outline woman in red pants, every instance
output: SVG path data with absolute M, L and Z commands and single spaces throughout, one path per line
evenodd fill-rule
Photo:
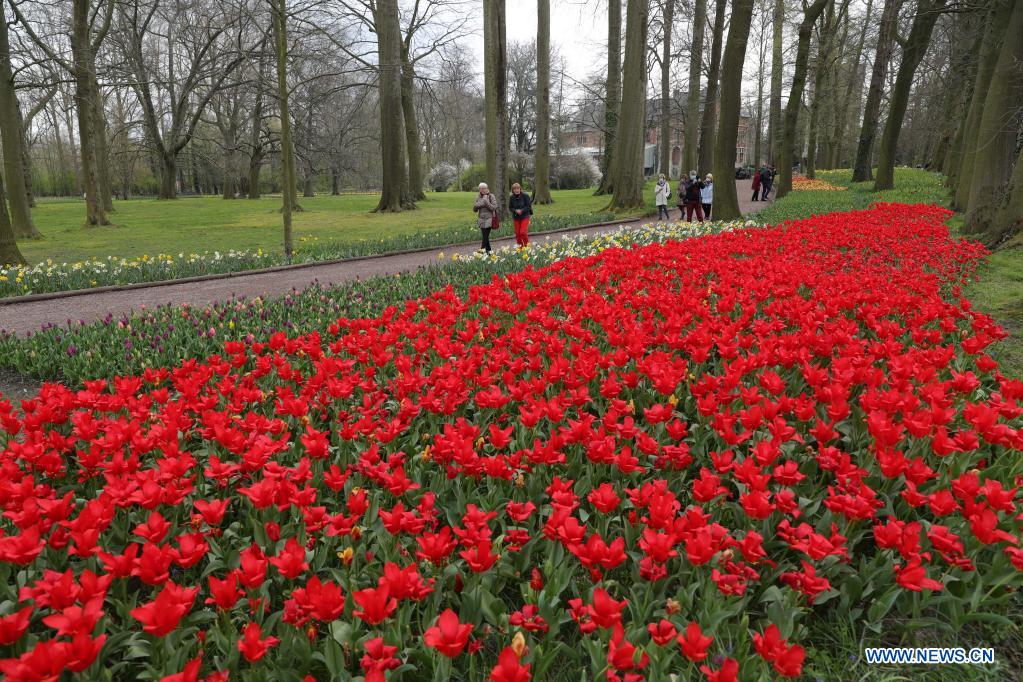
M 531 198 L 523 192 L 519 183 L 514 183 L 511 188 L 512 192 L 509 201 L 509 211 L 513 219 L 516 242 L 520 249 L 529 245 L 528 230 L 530 222 L 530 218 L 533 214 Z

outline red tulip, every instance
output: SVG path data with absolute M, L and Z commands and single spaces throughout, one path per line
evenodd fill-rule
M 177 628 L 180 621 L 191 608 L 199 588 L 187 588 L 179 586 L 171 581 L 167 581 L 164 587 L 154 600 L 131 610 L 131 615 L 137 620 L 143 624 L 144 631 L 159 637 L 165 636 Z
M 687 626 L 684 634 L 678 635 L 677 640 L 684 656 L 694 663 L 706 660 L 708 647 L 713 643 L 714 638 L 709 636 L 704 635 L 699 625 L 694 622 L 690 622 Z
M 237 644 L 237 648 L 250 663 L 258 661 L 263 658 L 270 649 L 277 646 L 280 641 L 277 637 L 270 636 L 262 639 L 262 631 L 260 625 L 254 622 L 249 622 L 243 630 L 243 635 Z
M 429 647 L 435 649 L 448 658 L 457 657 L 463 650 L 468 642 L 469 636 L 473 628 L 471 624 L 463 624 L 459 622 L 458 615 L 449 608 L 440 614 L 434 626 L 426 630 L 423 636 L 424 643 Z

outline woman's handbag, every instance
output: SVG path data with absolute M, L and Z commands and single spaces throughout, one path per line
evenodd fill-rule
M 500 227 L 500 218 L 498 214 L 494 213 L 491 220 L 491 229 L 496 230 Z

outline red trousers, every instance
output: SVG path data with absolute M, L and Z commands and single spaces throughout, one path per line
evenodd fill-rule
M 530 216 L 519 218 L 514 218 L 514 231 L 517 245 L 521 247 L 527 246 L 529 242 L 528 235 L 528 230 L 530 222 Z
M 704 217 L 702 205 L 700 200 L 686 202 L 686 220 L 691 223 L 694 211 L 699 222 L 704 222 Z

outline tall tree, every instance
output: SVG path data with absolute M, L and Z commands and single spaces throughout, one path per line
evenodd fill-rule
M 705 105 L 702 112 L 700 125 L 698 161 L 697 168 L 702 172 L 713 167 L 713 163 L 715 131 L 717 119 L 717 106 L 720 72 L 721 52 L 724 39 L 724 31 L 726 8 L 726 0 L 715 0 L 715 16 L 712 31 L 712 43 Z
M 16 237 L 23 239 L 33 239 L 41 237 L 32 220 L 28 193 L 25 182 L 23 141 L 20 110 L 15 90 L 14 77 L 11 62 L 11 52 L 6 15 L 6 10 L 0 7 L 0 139 L 3 145 L 3 166 L 10 189 L 7 196 L 13 232 Z M 4 211 L 8 210 L 6 205 Z
M 381 197 L 376 210 L 395 212 L 414 207 L 414 202 L 409 185 L 407 169 L 406 144 L 401 89 L 401 33 L 397 0 L 378 0 L 375 6 L 374 17 L 379 54 L 378 77 L 382 166 L 383 175 Z
M 509 140 L 508 131 L 507 84 L 506 0 L 484 0 L 484 69 L 485 91 L 486 174 L 492 192 L 497 198 L 501 212 L 505 212 L 507 188 L 507 163 Z
M 965 123 L 964 132 L 957 157 L 953 175 L 954 181 L 951 205 L 953 209 L 963 210 L 967 208 L 972 182 L 980 123 L 986 98 L 982 94 L 988 91 L 1005 36 L 1005 28 L 1009 21 L 1012 2 L 1008 0 L 992 0 L 988 5 L 989 13 L 974 88 L 974 94 Z
M 622 100 L 614 163 L 613 194 L 610 207 L 619 210 L 641 210 L 645 205 L 643 192 L 645 179 L 643 169 L 645 146 L 644 142 L 646 85 L 646 40 L 649 9 L 648 0 L 627 0 Z
M 733 0 L 728 36 L 723 55 L 720 103 L 720 120 L 714 150 L 714 174 L 723 181 L 716 184 L 712 210 L 716 220 L 733 220 L 741 217 L 735 182 L 731 180 L 734 175 L 741 101 L 741 90 L 744 59 L 752 20 L 753 0 Z
M 537 53 L 536 109 L 537 117 L 537 124 L 535 157 L 534 202 L 538 204 L 549 204 L 553 202 L 550 192 L 550 10 L 550 0 L 538 0 L 538 23 L 536 47 Z
M 861 126 L 853 175 L 852 182 L 865 182 L 872 178 L 872 160 L 873 144 L 876 137 L 885 81 L 897 30 L 898 14 L 903 0 L 885 0 L 882 12 L 870 83 Z
M 1011 177 L 1019 126 L 1017 122 L 1023 89 L 1023 2 L 1015 2 L 1005 32 L 1005 36 L 986 96 L 976 141 L 973 171 L 964 229 L 968 233 L 980 234 L 989 230 L 1006 196 L 1006 184 Z
M 602 177 L 596 195 L 610 194 L 613 190 L 614 160 L 621 103 L 622 75 L 622 0 L 608 0 L 608 24 L 607 69 L 605 84 L 604 109 L 604 147 L 601 162 Z
M 919 0 L 916 13 L 907 39 L 902 42 L 903 51 L 895 84 L 892 91 L 889 108 L 878 156 L 878 170 L 874 187 L 875 191 L 890 189 L 894 186 L 894 172 L 897 144 L 910 96 L 916 69 L 926 53 L 933 28 L 945 5 L 948 0 Z
M 289 103 L 288 73 L 287 69 L 288 57 L 288 17 L 287 0 L 273 0 L 273 6 L 271 11 L 274 31 L 277 83 L 277 92 L 280 123 L 282 179 L 282 207 L 283 243 L 285 256 L 290 261 L 293 254 L 292 213 L 296 204 L 297 182 Z
M 82 183 L 86 199 L 86 226 L 109 225 L 108 213 L 112 210 L 111 185 L 107 160 L 106 129 L 101 96 L 97 74 L 96 56 L 111 27 L 115 2 L 110 0 L 71 0 L 71 27 L 69 38 L 72 56 L 70 61 L 66 60 L 35 32 L 31 22 L 20 12 L 16 4 L 10 4 L 17 18 L 30 38 L 54 64 L 58 64 L 70 74 L 74 81 L 74 108 L 78 121 L 82 174 Z
M 660 172 L 667 177 L 671 176 L 672 130 L 671 84 L 670 78 L 673 20 L 675 5 L 675 0 L 664 0 L 662 10 L 662 50 L 659 58 L 661 69 L 660 119 Z
M 783 130 L 781 114 L 782 79 L 784 66 L 783 57 L 784 5 L 784 0 L 774 0 L 772 26 L 773 31 L 772 48 L 771 81 L 769 116 L 770 123 L 769 156 L 772 164 L 776 163 L 779 156 Z
M 17 244 L 7 207 L 7 199 L 2 176 L 0 174 L 0 265 L 24 264 L 26 262 Z
M 810 44 L 814 25 L 826 6 L 828 0 L 816 0 L 813 4 L 807 7 L 804 2 L 803 18 L 799 26 L 796 56 L 792 83 L 785 111 L 782 139 L 777 162 L 780 172 L 780 177 L 776 196 L 780 199 L 792 190 L 792 176 L 793 156 L 799 112 L 802 105 L 803 93 L 806 83 Z
M 699 160 L 698 147 L 699 126 L 700 86 L 703 62 L 704 32 L 706 21 L 706 0 L 695 0 L 693 16 L 691 49 L 686 112 L 685 118 L 684 161 L 683 173 L 696 169 Z M 707 106 L 714 106 L 708 101 Z
M 757 89 L 755 123 L 755 133 L 753 159 L 754 163 L 761 164 L 766 158 L 762 153 L 762 144 L 764 137 L 764 91 L 767 57 L 766 52 L 768 44 L 766 38 L 768 19 L 767 7 L 763 7 L 758 13 L 758 41 L 757 64 Z
M 847 82 L 844 95 L 838 103 L 838 114 L 834 134 L 835 143 L 832 148 L 832 155 L 828 165 L 833 168 L 838 167 L 841 162 L 841 154 L 846 135 L 850 110 L 855 103 L 858 107 L 859 102 L 854 96 L 857 85 L 862 86 L 859 76 L 869 21 L 873 7 L 873 0 L 867 0 L 866 10 L 860 31 L 857 47 L 854 52 L 854 59 Z
M 984 237 L 985 243 L 993 247 L 1001 245 L 1007 241 L 1023 233 L 1023 148 L 1022 146 L 1015 162 L 1014 170 L 1006 189 L 1006 197 L 991 223 L 987 228 Z

